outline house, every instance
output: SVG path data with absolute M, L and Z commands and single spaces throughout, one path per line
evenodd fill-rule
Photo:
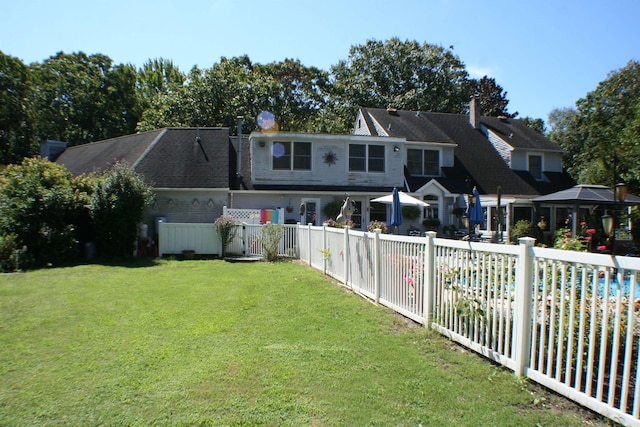
M 358 229 L 364 229 L 372 219 L 387 220 L 387 206 L 368 202 L 372 198 L 390 193 L 394 187 L 402 188 L 404 184 L 404 163 L 400 153 L 406 138 L 368 136 L 278 132 L 274 133 L 252 132 L 243 147 L 240 185 L 230 190 L 230 207 L 245 209 L 257 208 L 285 208 L 285 222 L 319 225 L 329 217 L 324 212 L 326 205 L 341 204 L 347 195 L 355 204 L 355 211 L 351 218 Z
M 120 137 L 66 148 L 54 161 L 65 166 L 75 175 L 103 171 L 115 162 L 123 161 L 129 164 L 133 170 L 142 175 L 146 183 L 154 188 L 155 196 L 154 203 L 144 211 L 143 223 L 147 226 L 149 234 L 157 232 L 155 225 L 156 221 L 176 222 L 209 223 L 222 214 L 223 208 L 228 202 L 229 184 L 234 178 L 230 166 L 236 159 L 235 150 L 231 149 L 231 141 L 228 128 L 167 128 L 158 130 Z
M 556 212 L 549 206 L 534 205 L 533 198 L 571 187 L 576 183 L 562 168 L 562 148 L 518 120 L 505 117 L 489 117 L 481 116 L 477 106 L 477 99 L 473 98 L 470 104 L 470 115 L 465 115 L 398 110 L 394 109 L 359 108 L 353 134 L 370 136 L 407 138 L 401 152 L 405 167 L 405 189 L 414 195 L 427 201 L 431 206 L 425 209 L 424 217 L 438 218 L 441 224 L 458 228 L 463 225 L 459 215 L 467 204 L 467 197 L 475 186 L 478 190 L 486 218 L 492 218 L 479 226 L 480 230 L 489 233 L 497 229 L 496 219 L 499 192 L 501 192 L 500 204 L 508 228 L 520 219 L 533 220 L 543 215 L 552 220 L 563 220 L 566 216 L 566 212 Z
M 508 220 L 507 227 L 520 219 L 534 219 L 542 213 L 552 219 L 563 214 L 533 203 L 533 198 L 573 186 L 575 182 L 562 169 L 562 150 L 555 144 L 531 129 L 519 120 L 481 116 L 472 98 L 469 115 L 446 114 L 389 109 L 359 108 L 353 134 L 345 135 L 288 132 L 253 132 L 249 135 L 230 136 L 228 128 L 167 128 L 68 148 L 56 159 L 74 174 L 100 171 L 115 161 L 124 160 L 154 188 L 157 195 L 153 205 L 145 211 L 144 222 L 155 232 L 156 221 L 209 223 L 223 213 L 223 206 L 235 209 L 280 209 L 284 214 L 284 222 L 320 225 L 329 218 L 327 207 L 338 205 L 349 195 L 356 208 L 352 216 L 356 228 L 363 229 L 373 220 L 388 221 L 391 206 L 370 201 L 374 198 L 389 194 L 395 186 L 429 203 L 414 220 L 406 220 L 399 232 L 406 233 L 412 228 L 422 229 L 422 219 L 436 219 L 448 230 L 464 228 L 462 215 L 473 186 L 478 189 L 486 218 L 496 218 L 499 187 L 502 193 L 500 205 Z M 478 227 L 487 234 L 496 229 L 495 221 L 486 221 Z

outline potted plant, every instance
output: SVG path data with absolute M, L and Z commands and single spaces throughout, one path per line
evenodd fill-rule
M 404 205 L 406 206 L 402 206 L 402 212 L 403 218 L 407 219 L 409 221 L 413 221 L 419 218 L 421 211 L 420 207 L 409 205 Z
M 381 233 L 386 234 L 388 231 L 387 223 L 380 221 L 375 220 L 370 222 L 367 228 L 369 232 L 375 232 L 376 229 L 379 229 Z
M 440 224 L 440 220 L 437 218 L 426 218 L 428 219 L 424 219 L 422 223 L 426 230 L 433 231 L 437 231 Z

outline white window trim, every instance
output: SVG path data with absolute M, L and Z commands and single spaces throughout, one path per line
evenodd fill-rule
M 544 166 L 545 162 L 544 155 L 541 153 L 537 153 L 533 152 L 531 153 L 527 153 L 527 170 L 533 177 L 536 181 L 543 181 L 544 179 Z M 538 177 L 533 175 L 531 171 L 531 163 L 530 161 L 532 157 L 539 157 L 540 159 L 540 176 Z
M 375 143 L 362 143 L 350 142 L 347 146 L 347 165 L 346 165 L 348 173 L 367 173 L 382 174 L 386 173 L 388 164 L 388 148 L 385 144 Z M 350 147 L 352 145 L 365 145 L 365 170 L 351 170 L 350 167 L 351 154 Z M 371 146 L 383 147 L 384 156 L 383 161 L 384 161 L 383 170 L 381 171 L 376 170 L 372 171 L 369 170 L 369 159 L 370 161 L 369 148 Z
M 441 170 L 443 162 L 443 155 L 442 150 L 434 147 L 407 146 L 405 152 L 406 153 L 405 160 L 405 164 L 409 165 L 408 164 L 408 160 L 406 156 L 408 156 L 408 150 L 418 150 L 422 151 L 421 156 L 422 170 L 420 174 L 414 176 L 429 177 L 437 177 L 441 176 Z M 425 175 L 424 172 L 424 162 L 423 164 L 424 156 L 424 151 L 438 151 L 438 175 Z
M 291 145 L 290 163 L 288 169 L 278 169 L 273 167 L 273 159 L 270 159 L 270 168 L 272 172 L 299 172 L 306 173 L 313 172 L 313 144 L 309 141 L 278 140 L 272 140 L 269 150 L 272 157 L 274 143 L 275 144 L 280 143 L 290 143 Z M 310 169 L 298 169 L 294 168 L 295 152 L 295 143 L 306 143 L 310 145 Z

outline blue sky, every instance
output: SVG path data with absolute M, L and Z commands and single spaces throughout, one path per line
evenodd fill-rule
M 106 54 L 116 63 L 129 63 L 140 67 L 150 58 L 169 58 L 186 73 L 193 65 L 207 69 L 222 58 L 247 54 L 253 62 L 266 63 L 292 58 L 298 59 L 305 65 L 329 70 L 330 66 L 348 57 L 350 46 L 364 44 L 368 39 L 385 40 L 395 37 L 452 47 L 473 77 L 492 76 L 507 92 L 509 112 L 545 120 L 552 109 L 572 106 L 605 79 L 609 73 L 623 67 L 631 60 L 640 60 L 640 0 L 536 0 L 532 1 L 436 0 L 274 0 L 267 1 L 239 0 L 57 0 L 0 0 L 0 50 L 27 63 L 42 61 L 60 51 Z

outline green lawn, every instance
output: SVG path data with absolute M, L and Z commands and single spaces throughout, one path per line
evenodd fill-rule
M 243 426 L 375 426 L 465 426 L 608 425 L 603 420 L 481 358 L 422 328 L 337 286 L 318 273 L 295 262 L 236 264 L 214 261 L 162 261 L 153 265 L 106 266 L 92 265 L 0 275 L 0 426 L 150 426 L 154 425 Z

